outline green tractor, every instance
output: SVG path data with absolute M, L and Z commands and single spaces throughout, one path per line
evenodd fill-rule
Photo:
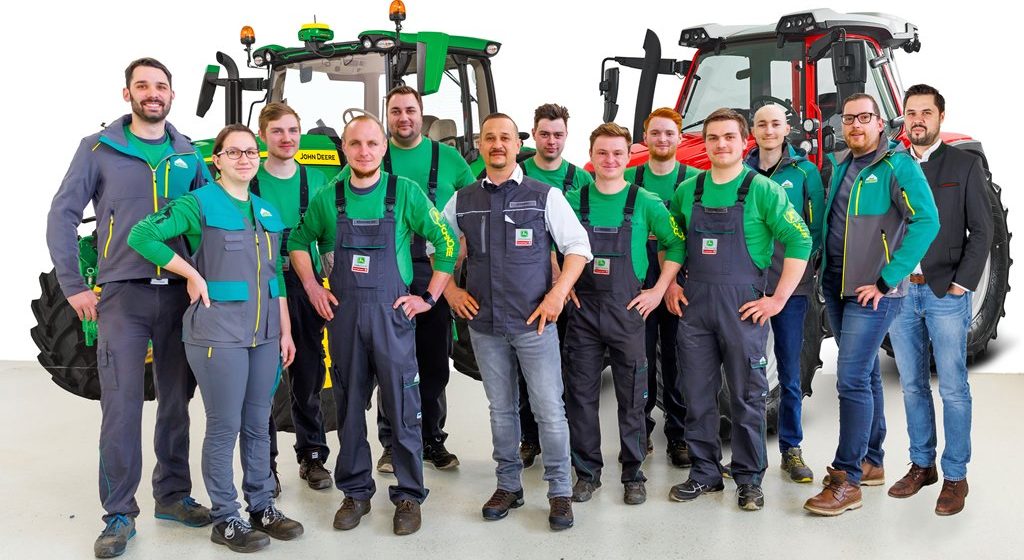
M 394 24 L 394 30 L 368 30 L 347 41 L 334 41 L 334 32 L 324 23 L 305 24 L 298 32 L 299 47 L 285 47 L 274 44 L 256 47 L 253 29 L 245 26 L 240 34 L 248 68 L 264 73 L 258 77 L 240 77 L 237 63 L 223 51 L 216 54 L 218 65 L 208 65 L 202 81 L 197 114 L 203 118 L 212 106 L 218 88 L 224 88 L 224 123 L 251 123 L 256 106 L 266 102 L 287 101 L 307 123 L 296 158 L 300 163 L 315 166 L 331 178 L 344 164 L 339 135 L 346 121 L 361 113 L 384 118 L 384 95 L 393 87 L 404 84 L 416 87 L 424 97 L 424 134 L 435 141 L 447 143 L 459 150 L 477 173 L 483 168 L 477 151 L 480 121 L 497 108 L 490 61 L 501 49 L 500 42 L 435 32 L 402 33 L 406 13 L 404 4 L 399 0 L 391 3 L 389 18 Z M 31 303 L 37 324 L 30 332 L 40 352 L 37 358 L 59 386 L 79 396 L 98 400 L 100 393 L 95 353 L 96 323 L 80 321 L 65 300 L 53 271 L 39 275 L 42 295 Z M 89 235 L 80 239 L 81 273 L 95 290 L 96 272 L 95 236 Z M 472 376 L 477 370 L 468 344 L 462 343 L 456 353 L 457 369 Z M 290 429 L 286 393 L 280 390 L 274 408 L 280 429 Z M 213 140 L 195 141 L 198 150 L 209 162 Z M 244 115 L 243 92 L 261 95 Z M 151 369 L 147 363 L 146 399 L 154 399 Z M 324 411 L 333 414 L 333 406 L 325 402 Z M 520 158 L 533 155 L 526 149 Z M 333 418 L 326 423 L 333 429 Z

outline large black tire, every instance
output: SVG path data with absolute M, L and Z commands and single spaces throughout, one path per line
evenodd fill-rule
M 86 345 L 81 322 L 61 291 L 54 269 L 39 276 L 41 296 L 30 303 L 37 325 L 30 330 L 30 335 L 40 352 L 37 357 L 38 361 L 49 373 L 54 383 L 73 394 L 93 400 L 99 400 L 101 392 L 98 374 L 96 348 Z M 145 368 L 145 400 L 155 399 L 151 363 L 147 362 Z
M 974 361 L 986 352 L 989 342 L 998 336 L 998 323 L 1005 314 L 1005 298 L 1011 288 L 1009 281 L 1009 270 L 1013 262 L 1010 256 L 1010 241 L 1013 233 L 1008 230 L 1008 209 L 1004 207 L 1001 198 L 1001 187 L 989 180 L 994 231 L 990 253 L 980 282 L 973 296 L 972 305 L 972 318 L 967 343 L 967 361 Z M 882 345 L 888 356 L 893 356 L 892 346 L 887 335 Z

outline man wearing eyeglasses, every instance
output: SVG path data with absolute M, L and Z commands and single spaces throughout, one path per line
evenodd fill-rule
M 878 351 L 888 328 L 898 314 L 907 290 L 907 277 L 925 253 L 940 228 L 932 192 L 920 167 L 901 145 L 883 136 L 885 124 L 876 101 L 868 94 L 856 93 L 844 100 L 842 119 L 844 136 L 848 149 L 829 155 L 833 171 L 828 185 L 827 210 L 821 238 L 825 249 L 822 267 L 822 286 L 829 318 L 839 348 L 837 369 L 840 410 L 840 433 L 836 454 L 825 480 L 826 488 L 805 503 L 805 509 L 818 515 L 833 516 L 862 507 L 860 485 L 884 485 L 882 444 L 886 433 Z
M 125 72 L 124 101 L 129 103 L 132 111 L 98 132 L 83 139 L 51 204 L 47 220 L 47 243 L 62 291 L 79 319 L 98 322 L 97 364 L 101 393 L 99 486 L 106 527 L 93 545 L 96 558 L 120 556 L 135 533 L 135 519 L 141 511 L 134 497 L 142 475 L 141 420 L 144 397 L 144 365 L 148 347 L 152 340 L 154 381 L 158 398 L 154 445 L 157 460 L 152 482 L 156 517 L 198 527 L 211 524 L 210 510 L 191 499 L 188 405 L 197 384 L 187 365 L 182 338 L 182 317 L 189 302 L 184 279 L 148 262 L 126 243 L 130 229 L 143 218 L 210 180 L 207 168 L 188 139 L 166 121 L 174 97 L 169 69 L 153 58 L 141 58 L 130 63 Z M 103 291 L 100 300 L 80 274 L 77 229 L 82 220 L 83 209 L 92 201 L 97 219 L 98 285 Z M 178 254 L 188 254 L 183 237 L 167 242 Z

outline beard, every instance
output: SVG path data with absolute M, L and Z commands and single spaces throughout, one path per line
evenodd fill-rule
M 908 136 L 912 144 L 921 147 L 928 147 L 934 144 L 939 135 L 939 130 L 933 130 L 925 129 L 924 134 L 916 136 L 912 129 Z
M 171 105 L 170 101 L 165 102 L 160 101 L 162 104 L 162 111 L 157 115 L 147 114 L 142 105 L 142 103 L 148 100 L 137 100 L 133 95 L 131 98 L 131 105 L 132 113 L 147 123 L 154 124 L 164 121 L 169 113 Z
M 380 168 L 380 165 L 377 166 L 367 172 L 360 171 L 354 167 L 350 166 L 352 176 L 358 179 L 366 179 L 371 177 L 377 173 Z

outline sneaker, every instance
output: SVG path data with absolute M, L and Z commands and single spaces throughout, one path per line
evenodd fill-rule
M 550 529 L 554 531 L 560 531 L 573 527 L 574 521 L 570 497 L 564 496 L 549 498 L 550 511 L 548 517 Z
M 272 472 L 275 483 L 275 487 L 272 495 L 275 499 L 279 497 L 282 491 L 279 474 L 276 470 L 272 471 Z
M 749 511 L 756 511 L 761 509 L 764 505 L 764 497 L 763 492 L 760 486 L 753 484 L 739 484 L 737 490 L 738 504 L 741 509 Z
M 969 487 L 966 478 L 958 481 L 943 480 L 943 485 L 938 498 L 935 510 L 936 515 L 947 516 L 956 514 L 963 510 L 965 506 L 965 501 L 969 491 Z
M 590 500 L 594 492 L 601 487 L 601 482 L 582 479 L 578 479 L 572 489 L 572 493 L 571 500 L 574 502 L 585 502 Z
M 935 484 L 938 480 L 937 468 L 933 465 L 929 467 L 922 467 L 912 463 L 909 472 L 892 486 L 888 491 L 888 496 L 896 498 L 906 498 L 914 495 L 922 488 L 928 485 Z
M 672 465 L 678 468 L 687 468 L 692 466 L 688 448 L 685 442 L 679 441 L 675 441 L 668 444 L 667 455 Z
M 271 537 L 280 540 L 291 540 L 303 534 L 304 528 L 300 523 L 286 516 L 272 504 L 262 511 L 250 512 L 249 522 L 253 529 L 265 533 Z
M 866 460 L 861 463 L 862 474 L 860 484 L 862 486 L 877 486 L 884 485 L 885 481 L 884 471 L 884 467 L 880 466 L 876 466 Z M 828 474 L 823 479 L 823 486 L 830 486 L 830 479 Z
M 392 461 L 392 447 L 385 447 L 382 455 L 378 461 L 376 466 L 376 470 L 381 473 L 390 474 L 394 474 L 394 467 Z
M 498 488 L 492 495 L 482 508 L 482 514 L 485 520 L 500 520 L 507 516 L 509 510 L 524 505 L 523 489 L 513 492 Z
M 623 499 L 625 504 L 630 505 L 639 505 L 645 503 L 647 496 L 646 488 L 644 481 L 633 481 L 624 483 L 624 494 Z
M 411 500 L 401 500 L 396 504 L 396 508 L 393 519 L 393 531 L 395 535 L 403 536 L 412 534 L 418 531 L 421 526 L 421 508 L 419 503 Z
M 522 441 L 520 447 L 519 453 L 523 464 L 524 469 L 532 467 L 534 465 L 536 457 L 542 453 L 539 443 L 527 441 Z
M 208 525 L 213 522 L 209 508 L 198 504 L 190 495 L 169 505 L 164 505 L 157 503 L 155 507 L 155 517 L 159 519 L 175 521 L 191 527 L 200 527 Z
M 250 524 L 239 517 L 232 517 L 213 526 L 211 533 L 211 541 L 217 544 L 225 545 L 233 551 L 244 553 L 254 552 L 268 547 L 271 543 L 270 538 L 267 534 L 254 530 Z
M 720 464 L 719 466 L 721 475 L 724 477 L 722 478 L 733 479 L 732 472 L 732 462 L 724 465 Z
M 128 541 L 136 535 L 134 518 L 120 514 L 115 514 L 107 523 L 104 529 L 94 543 L 94 553 L 97 558 L 112 558 L 120 555 L 125 552 Z
M 436 469 L 441 470 L 452 469 L 459 466 L 459 461 L 457 456 L 447 450 L 442 442 L 437 442 L 430 444 L 425 444 L 423 450 L 423 457 L 424 461 L 432 464 Z
M 326 469 L 322 461 L 318 459 L 304 459 L 300 462 L 299 471 L 299 475 L 301 479 L 305 480 L 310 488 L 316 490 L 329 489 L 332 485 L 333 479 L 329 470 Z M 381 467 L 378 463 L 378 471 Z
M 370 512 L 371 505 L 369 500 L 359 500 L 349 497 L 345 497 L 335 515 L 333 523 L 333 528 L 341 530 L 349 530 L 354 528 L 359 525 L 361 518 Z
M 791 480 L 798 483 L 808 483 L 813 481 L 813 473 L 805 463 L 802 457 L 802 450 L 798 447 L 793 447 L 782 453 L 781 469 L 788 473 Z
M 705 485 L 691 478 L 681 484 L 674 485 L 670 491 L 670 499 L 674 501 L 681 502 L 691 501 L 703 494 L 708 493 L 716 493 L 724 490 L 724 483 L 720 481 L 717 485 Z
M 826 478 L 829 482 L 827 486 L 817 495 L 807 500 L 804 506 L 806 510 L 818 515 L 827 516 L 837 516 L 847 511 L 862 507 L 862 496 L 860 487 L 849 482 L 845 471 L 834 469 L 830 467 L 825 467 L 829 474 Z

